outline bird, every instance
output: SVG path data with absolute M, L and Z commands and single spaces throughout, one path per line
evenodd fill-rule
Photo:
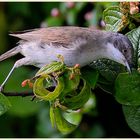
M 6 52 L 0 56 L 0 62 L 19 53 L 21 53 L 24 57 L 16 61 L 14 65 L 10 71 L 8 75 L 0 87 L 0 92 L 3 88 L 3 87 L 9 78 L 12 73 L 14 69 L 24 65 L 33 65 L 40 68 L 54 61 L 58 61 L 58 55 L 62 55 L 64 59 L 64 63 L 68 66 L 73 66 L 78 63 L 82 67 L 88 65 L 92 62 L 97 60 L 103 58 L 109 59 L 119 63 L 127 67 L 128 71 L 131 71 L 130 66 L 132 62 L 133 56 L 133 47 L 129 39 L 124 35 L 120 33 L 114 32 L 110 32 L 102 30 L 96 29 L 96 30 L 88 27 L 66 26 L 59 27 L 55 27 L 39 28 L 8 34 L 14 37 L 16 37 L 20 39 L 17 46 Z

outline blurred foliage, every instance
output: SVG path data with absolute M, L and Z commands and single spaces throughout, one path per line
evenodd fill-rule
M 105 92 L 97 88 L 94 92 L 97 96 L 92 96 L 85 106 L 83 110 L 83 116 L 80 124 L 78 128 L 73 132 L 71 134 L 65 135 L 60 134 L 56 129 L 53 129 L 50 123 L 49 112 L 49 105 L 45 102 L 38 100 L 31 101 L 32 97 L 8 97 L 12 105 L 9 111 L 0 117 L 0 137 L 3 138 L 34 138 L 38 137 L 42 138 L 45 137 L 49 138 L 64 137 L 78 138 L 87 137 L 89 138 L 94 137 L 115 137 L 113 138 L 122 137 L 138 137 L 127 125 L 124 121 L 121 110 L 121 106 L 117 104 L 113 97 L 108 94 L 104 94 Z M 54 26 L 65 26 L 69 25 L 80 26 L 88 26 L 90 27 L 104 29 L 105 25 L 104 21 L 102 20 L 103 10 L 111 6 L 116 6 L 120 3 L 114 2 L 79 2 L 77 3 L 71 2 L 19 2 L 1 2 L 0 5 L 0 54 L 11 48 L 16 44 L 18 40 L 8 36 L 9 31 L 17 31 L 43 27 Z M 21 83 L 23 80 L 33 76 L 36 72 L 35 67 L 25 67 L 16 69 L 5 87 L 7 91 L 19 91 L 29 90 L 26 88 L 21 88 Z M 17 58 L 18 60 L 22 56 L 18 55 L 11 59 L 0 63 L 1 70 L 0 75 L 0 84 L 2 82 Z M 104 77 L 99 77 L 101 83 L 104 83 Z M 116 73 L 112 73 L 112 75 L 116 76 Z

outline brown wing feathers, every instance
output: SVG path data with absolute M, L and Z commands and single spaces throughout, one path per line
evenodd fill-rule
M 26 32 L 26 31 L 22 33 L 23 32 L 18 33 L 18 32 L 13 34 L 9 34 L 12 36 L 20 38 L 20 39 L 29 41 L 34 40 L 40 40 L 44 42 L 49 43 L 51 42 L 56 43 L 69 44 L 74 41 L 78 38 L 83 38 L 84 40 L 86 36 L 86 38 L 91 35 L 89 34 L 91 33 L 89 29 L 88 28 L 72 27 L 51 27 L 47 28 L 44 28 L 29 30 Z

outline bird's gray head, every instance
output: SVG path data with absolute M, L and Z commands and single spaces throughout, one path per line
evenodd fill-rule
M 124 56 L 128 63 L 131 68 L 133 64 L 133 50 L 134 52 L 132 44 L 128 38 L 124 35 L 119 33 L 112 33 L 111 37 L 108 38 L 109 42 L 113 43 L 114 47 L 118 49 Z

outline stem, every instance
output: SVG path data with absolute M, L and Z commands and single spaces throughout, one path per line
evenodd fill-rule
M 29 91 L 23 92 L 6 92 L 3 90 L 2 89 L 1 93 L 6 96 L 19 96 L 24 97 L 29 96 L 33 96 L 34 99 L 34 93 L 32 92 L 27 92 Z M 47 88 L 47 90 L 52 91 L 53 91 L 55 87 L 51 87 Z
M 19 96 L 23 97 L 30 96 L 34 96 L 34 93 L 32 92 L 19 92 L 21 93 L 17 92 L 8 92 L 2 91 L 0 92 L 6 96 Z

